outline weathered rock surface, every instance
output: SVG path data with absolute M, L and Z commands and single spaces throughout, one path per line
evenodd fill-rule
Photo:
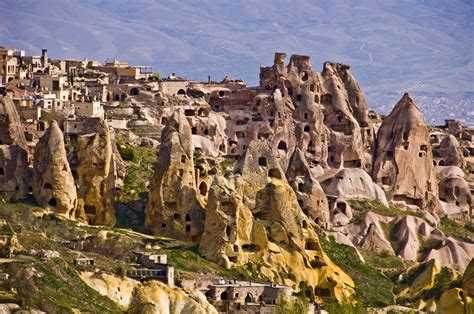
M 449 134 L 441 141 L 440 145 L 433 150 L 434 155 L 439 158 L 438 163 L 441 166 L 453 166 L 464 167 L 466 163 L 463 154 L 463 152 L 457 140 L 453 135 Z
M 372 176 L 377 184 L 381 185 L 390 201 L 398 202 L 409 206 L 414 205 L 425 209 L 432 200 L 432 195 L 437 196 L 437 189 L 436 180 L 433 169 L 433 161 L 427 127 L 422 114 L 411 97 L 406 93 L 397 104 L 392 111 L 383 121 L 378 132 L 375 146 Z
M 324 227 L 329 227 L 329 211 L 328 202 L 325 194 L 318 181 L 313 178 L 310 168 L 301 150 L 297 148 L 291 157 L 286 174 L 289 183 L 296 194 L 298 202 L 304 213 L 318 224 Z
M 115 164 L 114 160 L 112 142 L 108 127 L 103 121 L 98 132 L 94 134 L 79 136 L 76 143 L 70 149 L 68 157 L 76 182 L 78 198 L 77 216 L 90 224 L 94 224 L 107 225 L 111 226 L 115 224 L 115 213 L 113 204 L 115 192 Z
M 150 183 L 150 189 L 148 201 L 145 211 L 146 215 L 145 225 L 154 233 L 186 241 L 199 242 L 202 233 L 204 221 L 204 211 L 201 204 L 204 202 L 196 191 L 196 179 L 194 167 L 192 134 L 191 129 L 182 110 L 175 110 L 162 134 L 161 145 L 158 155 L 154 175 Z
M 93 289 L 112 300 L 130 313 L 217 313 L 216 309 L 211 305 L 207 301 L 201 293 L 197 291 L 192 292 L 193 297 L 187 295 L 181 290 L 166 285 L 156 281 L 142 284 L 138 281 L 127 278 L 122 278 L 112 275 L 104 273 L 99 273 L 83 272 L 80 276 L 83 281 Z
M 28 164 L 29 160 L 28 151 L 28 146 L 23 131 L 24 129 L 17 111 L 13 102 L 10 98 L 0 96 L 0 196 L 6 200 L 15 200 L 24 198 L 28 192 L 28 188 L 30 187 L 29 180 Z
M 65 148 L 63 134 L 55 120 L 50 125 L 48 129 L 38 143 L 35 149 L 32 186 L 35 199 L 41 206 L 49 208 L 56 213 L 71 219 L 75 218 L 77 202 L 77 194 L 73 176 L 68 162 Z
M 364 170 L 355 168 L 357 169 L 343 169 L 339 171 L 327 185 L 323 184 L 323 188 L 326 194 L 340 198 L 364 198 L 377 200 L 386 206 L 388 206 L 388 202 L 382 189 L 372 181 L 372 179 Z
M 290 285 L 297 290 L 306 290 L 308 294 L 314 297 L 329 296 L 339 301 L 348 300 L 353 292 L 353 282 L 349 277 L 330 261 L 320 246 L 318 238 L 310 223 L 310 219 L 304 214 L 298 205 L 296 195 L 287 182 L 280 167 L 269 146 L 261 140 L 251 141 L 246 153 L 236 165 L 234 172 L 240 174 L 229 178 L 216 177 L 209 193 L 204 232 L 199 248 L 201 255 L 226 267 L 240 267 L 248 263 L 259 265 L 261 275 L 275 283 Z

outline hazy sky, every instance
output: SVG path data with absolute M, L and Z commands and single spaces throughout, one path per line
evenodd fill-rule
M 173 72 L 185 77 L 206 80 L 208 74 L 217 81 L 226 75 L 246 80 L 251 86 L 258 83 L 259 66 L 272 64 L 274 51 L 309 55 L 315 68 L 320 70 L 324 61 L 328 60 L 351 64 L 353 72 L 366 93 L 437 92 L 473 92 L 474 26 L 474 0 L 424 0 L 414 1 L 392 0 L 345 1 L 219 0 L 159 1 L 155 0 L 0 0 L 0 45 L 23 49 L 29 53 L 39 54 L 41 48 L 48 48 L 52 58 L 88 58 L 103 61 L 107 58 L 117 58 L 138 65 L 152 65 L 154 69 L 166 75 Z

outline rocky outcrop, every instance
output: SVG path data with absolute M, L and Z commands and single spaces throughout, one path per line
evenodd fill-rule
M 157 159 L 154 175 L 150 182 L 150 189 L 148 201 L 145 211 L 146 215 L 145 224 L 153 233 L 186 241 L 199 242 L 202 233 L 205 213 L 201 206 L 205 201 L 196 191 L 196 179 L 194 167 L 192 133 L 183 111 L 179 109 L 174 112 L 162 133 L 161 144 Z
M 363 169 L 341 169 L 327 184 L 323 184 L 324 192 L 328 195 L 339 198 L 365 198 L 379 201 L 386 206 L 388 205 L 385 195 L 382 189 L 374 183 L 369 175 Z
M 437 189 L 436 180 L 433 169 L 433 161 L 427 127 L 422 114 L 411 97 L 406 93 L 397 104 L 392 111 L 383 121 L 378 132 L 375 146 L 372 176 L 375 182 L 382 186 L 389 200 L 410 206 L 417 206 L 421 208 L 427 208 L 433 195 L 437 196 Z
M 451 219 L 455 220 L 462 224 L 468 223 L 472 215 L 471 208 L 473 204 L 473 199 L 469 185 L 465 179 L 456 175 L 451 175 L 444 178 L 439 182 L 439 198 L 442 202 L 443 214 Z
M 331 297 L 339 301 L 349 300 L 353 292 L 353 282 L 346 274 L 330 261 L 320 246 L 318 238 L 310 223 L 310 219 L 303 213 L 298 204 L 296 195 L 287 182 L 279 165 L 268 144 L 260 140 L 251 141 L 246 153 L 235 166 L 234 171 L 237 175 L 227 178 L 217 176 L 209 192 L 204 231 L 199 248 L 201 255 L 226 267 L 240 267 L 248 263 L 259 266 L 261 276 L 275 283 L 290 285 L 298 291 L 303 289 L 311 298 Z
M 218 313 L 212 305 L 208 303 L 205 297 L 198 291 L 193 291 L 187 294 L 181 290 L 166 285 L 157 281 L 148 282 L 143 284 L 138 281 L 127 278 L 122 278 L 105 273 L 98 273 L 84 272 L 80 274 L 81 278 L 88 286 L 111 299 L 129 313 Z
M 101 126 L 97 133 L 79 136 L 77 140 L 72 146 L 68 157 L 73 173 L 77 187 L 78 200 L 77 215 L 90 224 L 94 224 L 107 225 L 111 226 L 115 224 L 115 211 L 113 206 L 115 191 L 115 165 L 113 153 L 113 145 L 107 124 L 101 121 Z
M 24 198 L 28 192 L 30 186 L 29 182 L 28 163 L 29 163 L 28 148 L 20 118 L 13 102 L 10 98 L 0 96 L 0 197 L 6 200 L 15 200 Z
M 56 121 L 52 121 L 48 129 L 41 138 L 36 147 L 34 156 L 33 179 L 32 186 L 33 190 L 33 194 L 38 204 L 68 218 L 74 219 L 77 203 L 77 194 L 73 176 L 68 162 L 64 142 L 63 134 Z
M 453 166 L 464 167 L 466 163 L 464 158 L 462 149 L 459 144 L 456 138 L 452 135 L 448 134 L 441 142 L 439 146 L 432 150 L 434 154 L 438 160 L 438 165 L 443 166 Z

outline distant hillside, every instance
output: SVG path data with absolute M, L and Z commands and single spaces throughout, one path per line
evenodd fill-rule
M 250 85 L 258 83 L 258 66 L 272 64 L 273 51 L 311 55 L 313 66 L 320 69 L 325 59 L 351 64 L 354 72 L 375 108 L 384 108 L 389 93 L 395 93 L 397 99 L 406 89 L 412 93 L 421 92 L 433 102 L 439 102 L 439 93 L 446 93 L 443 97 L 451 98 L 452 93 L 465 100 L 465 92 L 474 92 L 472 71 L 474 32 L 474 3 L 468 0 L 362 1 L 319 1 L 301 0 L 291 1 L 203 1 L 191 0 L 187 1 L 121 0 L 110 1 L 92 0 L 41 0 L 1 0 L 0 5 L 0 44 L 23 49 L 37 54 L 42 47 L 48 47 L 52 58 L 88 58 L 102 61 L 108 58 L 119 58 L 134 64 L 148 64 L 164 74 L 175 72 L 182 76 L 204 80 L 209 75 L 218 81 L 225 75 L 246 80 Z M 470 119 L 468 113 L 474 111 L 473 99 L 468 97 L 459 116 Z M 428 120 L 440 123 L 439 111 L 427 112 Z

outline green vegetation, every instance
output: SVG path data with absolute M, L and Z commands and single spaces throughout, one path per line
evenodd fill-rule
M 440 225 L 440 229 L 448 236 L 450 236 L 457 239 L 461 241 L 464 241 L 472 243 L 474 242 L 474 233 L 472 229 L 472 226 L 463 226 L 453 221 L 448 218 L 444 217 L 445 218 L 441 218 Z
M 231 279 L 242 279 L 256 281 L 265 280 L 259 274 L 260 267 L 251 263 L 246 264 L 243 268 L 237 268 L 227 269 L 207 260 L 198 254 L 198 246 L 178 246 L 180 247 L 166 248 L 159 251 L 168 255 L 168 259 L 171 264 L 175 266 L 178 274 L 182 277 L 187 277 L 186 273 L 195 273 L 216 275 Z
M 117 194 L 117 199 L 121 201 L 127 201 L 139 199 L 139 195 L 148 191 L 148 187 L 147 184 L 153 175 L 154 170 L 153 166 L 156 161 L 156 149 L 147 147 L 138 147 L 127 143 L 124 138 L 117 138 L 117 146 L 120 154 L 125 163 L 126 169 L 126 174 L 123 187 Z
M 408 215 L 420 217 L 421 213 L 410 211 L 405 211 L 392 207 L 387 207 L 383 205 L 383 204 L 376 200 L 360 199 L 349 199 L 349 204 L 353 210 L 353 221 L 356 223 L 360 222 L 367 212 L 371 211 L 385 216 L 406 216 Z
M 321 236 L 320 241 L 324 250 L 330 259 L 352 278 L 356 286 L 356 299 L 366 307 L 381 307 L 390 305 L 394 303 L 394 297 L 392 293 L 394 285 L 392 281 L 375 269 L 375 266 L 386 265 L 392 268 L 397 268 L 401 267 L 400 263 L 392 259 L 385 262 L 383 257 L 377 257 L 375 254 L 365 253 L 369 258 L 366 264 L 359 261 L 356 255 L 354 248 L 336 243 L 328 240 Z
M 69 266 L 65 261 L 60 258 L 56 258 L 51 260 L 38 262 L 24 263 L 12 263 L 8 265 L 6 271 L 12 275 L 10 282 L 12 286 L 17 290 L 17 302 L 25 306 L 41 309 L 47 312 L 62 313 L 74 313 L 74 309 L 79 309 L 83 312 L 119 313 L 123 312 L 114 302 L 98 293 L 82 281 L 75 269 Z M 32 271 L 36 275 L 29 276 Z
M 220 166 L 221 172 L 224 176 L 228 174 L 231 170 L 235 163 L 235 160 L 231 159 L 225 159 L 221 161 Z

